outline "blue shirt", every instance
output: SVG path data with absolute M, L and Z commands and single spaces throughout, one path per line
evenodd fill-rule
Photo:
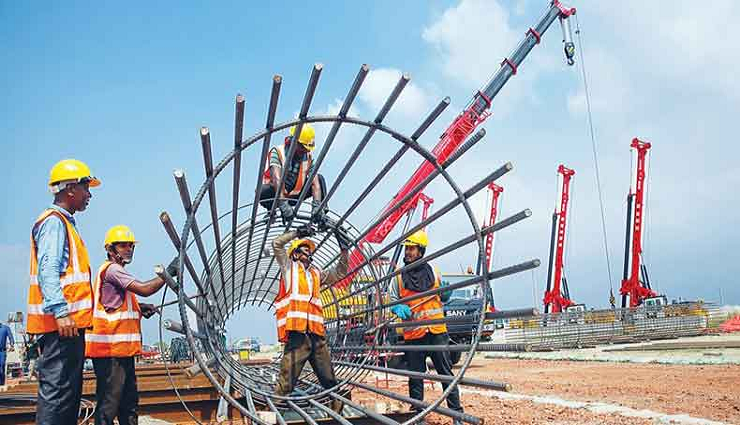
M 14 340 L 12 332 L 10 328 L 4 324 L 0 324 L 0 352 L 5 352 L 7 345 L 7 340 L 10 339 L 10 345 L 13 346 L 14 344 Z
M 44 298 L 43 307 L 44 312 L 51 313 L 56 317 L 62 317 L 68 314 L 67 302 L 62 293 L 60 275 L 69 265 L 69 249 L 65 225 L 58 217 L 50 216 L 33 230 L 33 236 L 37 249 L 38 271 L 38 281 Z M 72 214 L 63 208 L 52 204 L 49 208 L 57 211 L 64 215 L 76 229 L 76 224 Z

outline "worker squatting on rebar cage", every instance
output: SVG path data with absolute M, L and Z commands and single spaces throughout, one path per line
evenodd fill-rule
M 390 285 L 390 298 L 392 302 L 440 287 L 442 284 L 440 272 L 428 263 L 424 263 L 398 274 L 394 283 Z M 451 291 L 444 291 L 440 294 L 433 294 L 418 300 L 413 300 L 393 306 L 390 310 L 402 320 L 419 320 L 444 319 L 443 303 L 449 299 Z M 411 345 L 431 345 L 440 346 L 449 345 L 450 340 L 445 322 L 427 326 L 405 327 L 403 334 L 405 343 Z M 425 352 L 421 351 L 410 351 L 405 353 L 409 371 L 426 373 L 426 357 L 430 356 L 438 374 L 452 376 L 452 365 L 447 353 L 440 351 Z M 408 237 L 402 244 L 404 248 L 404 264 L 409 265 L 423 257 L 428 245 L 428 237 L 425 231 L 419 230 Z M 423 402 L 424 392 L 423 379 L 409 378 L 409 396 Z M 458 387 L 454 388 L 447 397 L 447 404 L 450 409 L 462 412 Z M 454 419 L 454 425 L 463 423 L 458 419 Z M 447 384 L 443 382 L 443 388 L 447 389 Z
M 94 415 L 94 425 L 112 425 L 117 417 L 119 425 L 138 425 L 138 392 L 135 370 L 135 356 L 141 355 L 142 350 L 141 317 L 149 318 L 157 312 L 155 305 L 138 302 L 137 296 L 149 297 L 159 291 L 165 283 L 161 277 L 156 277 L 144 282 L 138 280 L 123 268 L 132 262 L 136 241 L 133 233 L 126 225 L 115 225 L 106 232 L 104 243 L 107 259 L 98 269 L 93 287 L 93 303 L 92 328 L 85 336 L 85 355 L 92 359 L 96 378 L 96 409 Z M 174 259 L 167 268 L 167 273 L 173 276 L 178 276 L 178 264 Z
M 312 152 L 315 148 L 315 130 L 310 124 L 304 124 L 297 139 L 298 143 L 293 147 L 294 153 L 288 162 L 285 157 L 291 153 L 291 141 L 296 139 L 295 135 L 296 127 L 291 127 L 289 136 L 285 137 L 284 144 L 276 146 L 271 148 L 266 159 L 266 165 L 262 180 L 262 185 L 259 204 L 270 211 L 277 197 L 277 206 L 280 210 L 283 223 L 286 224 L 292 220 L 294 213 L 293 209 L 311 173 L 313 165 Z M 327 205 L 320 209 L 321 201 L 326 194 L 326 184 L 323 175 L 317 174 L 310 183 L 311 187 L 310 194 L 312 198 L 312 221 L 321 227 L 325 226 Z M 280 177 L 285 172 L 281 196 L 275 196 L 280 190 Z
M 289 231 L 274 239 L 272 243 L 275 258 L 280 266 L 281 273 L 279 291 L 275 300 L 278 338 L 284 344 L 284 351 L 280 366 L 280 373 L 275 395 L 286 396 L 291 393 L 306 361 L 309 361 L 323 388 L 331 388 L 337 384 L 325 336 L 323 309 L 320 297 L 320 289 L 322 285 L 333 285 L 346 275 L 350 242 L 341 231 L 334 231 L 341 251 L 337 265 L 331 269 L 323 271 L 312 265 L 312 255 L 316 247 L 313 241 L 307 238 L 313 235 L 313 230 L 309 223 L 293 231 Z M 336 412 L 341 411 L 342 403 L 335 399 L 331 406 Z M 286 252 L 285 246 L 290 243 Z

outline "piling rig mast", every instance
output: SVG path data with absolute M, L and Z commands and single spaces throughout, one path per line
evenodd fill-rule
M 491 194 L 491 207 L 488 222 L 484 221 L 484 226 L 492 226 L 496 223 L 496 219 L 498 212 L 498 201 L 500 196 L 503 191 L 503 187 L 492 182 L 488 185 L 488 189 Z M 485 249 L 485 269 L 481 270 L 481 264 L 478 264 L 477 270 L 477 274 L 481 274 L 483 270 L 487 273 L 491 271 L 492 257 L 492 253 L 494 238 L 494 233 L 490 233 L 486 236 Z M 488 312 L 496 312 L 494 298 L 492 296 L 488 303 Z
M 631 182 L 627 200 L 627 212 L 624 261 L 623 278 L 620 292 L 622 296 L 622 308 L 627 307 L 627 301 L 629 297 L 629 307 L 636 307 L 642 304 L 647 298 L 656 297 L 657 293 L 652 290 L 647 272 L 647 268 L 642 262 L 642 239 L 644 216 L 644 201 L 646 170 L 645 164 L 648 150 L 652 147 L 650 143 L 634 138 L 630 145 L 636 152 L 635 170 L 634 178 Z
M 544 300 L 544 313 L 558 313 L 563 311 L 574 304 L 570 297 L 567 280 L 563 272 L 568 207 L 570 195 L 570 181 L 575 174 L 574 170 L 568 168 L 561 164 L 558 168 L 558 175 L 562 182 L 559 187 L 560 195 L 552 216 L 552 225 L 548 271 L 548 278 Z
M 525 37 L 511 55 L 503 59 L 498 70 L 482 90 L 477 91 L 472 100 L 441 136 L 440 140 L 431 152 L 439 165 L 445 168 L 447 159 L 454 153 L 482 122 L 492 114 L 489 110 L 495 97 L 512 76 L 516 75 L 519 67 L 532 49 L 541 42 L 541 38 L 555 20 L 559 20 L 562 29 L 564 52 L 568 65 L 574 65 L 575 49 L 570 22 L 570 17 L 576 13 L 576 9 L 566 7 L 558 0 L 553 0 L 549 7 L 535 27 L 530 27 L 526 32 Z M 349 270 L 355 270 L 365 259 L 360 248 L 367 243 L 381 244 L 407 212 L 416 207 L 422 191 L 436 166 L 428 161 L 424 161 L 405 184 L 381 212 L 382 221 L 374 227 L 358 243 L 359 249 L 355 249 L 350 255 Z M 354 275 L 350 273 L 346 279 L 341 282 L 339 286 L 347 286 Z M 399 204 L 403 204 L 402 208 L 395 208 Z

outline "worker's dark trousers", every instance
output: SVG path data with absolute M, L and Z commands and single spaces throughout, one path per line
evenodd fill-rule
M 5 369 L 6 357 L 6 353 L 3 349 L 3 351 L 0 351 L 0 385 L 4 385 L 5 383 Z
M 309 361 L 323 388 L 330 388 L 337 384 L 327 344 L 324 337 L 310 333 L 306 334 L 298 332 L 288 331 L 288 340 L 285 345 L 280 367 L 280 374 L 276 391 L 276 395 L 287 395 L 291 393 L 306 362 Z
M 260 205 L 268 210 L 272 207 L 274 201 L 275 195 L 275 191 L 272 185 L 266 184 L 261 185 L 260 201 Z M 321 189 L 322 196 L 325 196 L 327 193 L 326 183 L 323 175 L 319 174 L 318 173 L 318 177 Z M 295 205 L 299 195 L 295 195 L 287 197 L 288 203 L 293 206 Z M 309 189 L 307 193 L 306 199 L 311 198 L 312 196 L 312 191 Z
M 52 332 L 41 335 L 39 339 L 40 355 L 37 362 L 38 384 L 38 398 L 36 416 L 36 425 L 76 425 L 79 409 L 82 390 L 82 377 L 84 362 L 84 330 L 79 330 L 79 336 L 70 338 L 60 338 L 58 332 Z
M 116 416 L 120 425 L 138 425 L 138 406 L 139 398 L 136 381 L 134 357 L 125 357 L 121 358 L 92 358 L 96 377 L 96 396 L 95 425 L 113 425 Z
M 426 372 L 426 357 L 430 356 L 436 370 L 437 374 L 453 376 L 451 362 L 445 352 L 422 352 L 410 351 L 405 353 L 409 366 L 409 370 L 424 373 Z M 425 336 L 419 339 L 408 341 L 406 343 L 412 345 L 449 345 L 449 337 L 447 333 L 435 334 L 428 332 Z M 409 378 L 409 394 L 411 398 L 424 401 L 424 387 L 422 379 L 415 379 Z M 447 397 L 447 404 L 450 409 L 462 412 L 463 409 L 460 403 L 459 391 L 456 387 Z M 447 389 L 447 384 L 443 383 L 443 388 Z

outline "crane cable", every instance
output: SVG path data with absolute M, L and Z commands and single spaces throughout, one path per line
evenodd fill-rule
M 608 278 L 610 289 L 610 293 L 613 297 L 613 290 L 611 264 L 608 246 L 607 227 L 605 217 L 603 197 L 602 193 L 597 151 L 595 138 L 591 104 L 584 57 L 584 46 L 582 41 L 579 21 L 577 15 L 573 15 L 576 17 L 576 35 L 578 40 L 580 61 L 587 108 L 587 113 L 594 163 L 595 172 L 600 208 L 605 253 L 606 257 Z

